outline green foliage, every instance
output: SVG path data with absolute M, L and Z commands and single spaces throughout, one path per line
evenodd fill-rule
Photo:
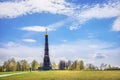
M 31 64 L 32 70 L 34 70 L 39 69 L 37 68 L 41 65 L 35 60 L 33 60 Z
M 20 64 L 21 62 L 22 71 L 29 70 L 30 66 L 26 60 L 21 60 Z
M 30 65 L 28 63 L 26 60 L 23 60 L 16 62 L 17 61 L 13 58 L 10 59 L 4 62 L 4 64 L 0 67 L 0 71 L 5 71 L 3 72 L 8 71 L 22 71 L 29 70 Z
M 19 62 L 17 62 L 17 66 L 16 70 L 19 71 L 23 70 L 22 69 L 21 63 Z
M 66 62 L 66 68 L 67 70 L 71 70 L 71 66 L 72 62 L 69 60 L 70 61 Z
M 69 69 L 67 70 L 84 70 L 84 62 L 82 60 L 80 61 L 75 60 L 75 61 L 69 64 Z
M 3 66 L 0 66 L 0 72 L 4 71 L 3 70 Z
M 78 66 L 78 61 L 77 60 L 73 62 L 71 66 L 72 71 L 73 70 L 77 70 Z
M 79 66 L 80 70 L 84 70 L 84 62 L 82 60 L 79 62 Z
M 73 61 L 69 61 L 61 60 L 58 65 L 56 63 L 52 63 L 52 67 L 53 69 L 68 70 L 74 70 L 78 71 L 83 70 L 120 70 L 120 68 L 119 67 L 111 66 L 110 64 L 108 65 L 103 63 L 99 66 L 101 67 L 94 66 L 94 65 L 90 63 L 86 65 L 85 66 L 84 61 L 80 60 L 80 61 L 77 60 Z M 4 64 L 0 66 L 0 70 L 1 72 L 4 71 L 2 72 L 9 71 L 21 71 L 32 70 L 36 70 L 43 64 L 40 64 L 35 60 L 32 61 L 31 65 L 27 63 L 29 62 L 26 60 L 17 61 L 13 58 L 10 59 L 4 62 Z
M 120 80 L 120 75 L 119 77 L 120 71 L 69 71 L 63 70 L 61 71 L 36 71 L 20 74 L 7 77 L 0 77 L 0 80 Z
M 52 69 L 58 69 L 58 65 L 54 62 L 52 64 Z
M 5 61 L 2 68 L 3 68 L 3 71 L 16 71 L 16 66 L 17 66 L 16 62 L 14 58 L 12 58 L 7 61 Z

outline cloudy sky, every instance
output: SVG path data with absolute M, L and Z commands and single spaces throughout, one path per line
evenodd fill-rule
M 50 54 L 51 62 L 57 62 L 60 60 L 82 60 L 86 62 L 84 63 L 91 63 L 96 65 L 100 65 L 101 63 L 105 63 L 117 66 L 120 66 L 120 12 L 120 0 L 0 0 L 0 64 L 12 57 L 13 57 L 17 60 L 25 59 L 29 61 L 30 62 L 35 59 L 39 62 L 43 62 L 44 48 L 44 39 L 45 29 L 47 28 L 49 32 L 49 42 Z

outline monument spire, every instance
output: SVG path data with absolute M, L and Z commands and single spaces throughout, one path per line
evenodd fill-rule
M 48 29 L 46 27 L 46 34 L 44 35 L 48 35 Z
M 45 34 L 45 46 L 44 53 L 43 66 L 42 67 L 38 67 L 38 70 L 51 70 L 52 69 L 49 55 L 49 50 L 48 37 L 48 31 L 46 27 Z
M 44 51 L 45 49 L 44 53 L 45 51 L 44 55 L 44 59 L 43 62 L 44 60 L 43 65 L 43 70 L 51 70 L 52 69 L 49 55 L 49 50 L 48 37 L 48 32 L 46 27 L 45 40 L 45 47 Z

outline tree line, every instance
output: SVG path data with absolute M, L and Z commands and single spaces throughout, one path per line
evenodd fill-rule
M 33 60 L 32 63 L 29 64 L 27 60 L 23 59 L 24 60 L 17 61 L 13 58 L 10 59 L 4 62 L 2 66 L 0 66 L 0 71 L 25 71 L 30 70 L 30 69 L 32 66 L 32 70 L 36 70 L 40 65 L 36 60 Z
M 55 62 L 51 64 L 51 65 L 54 71 L 55 70 L 57 69 L 62 70 L 120 70 L 120 68 L 118 67 L 114 67 L 109 64 L 110 65 L 102 63 L 100 66 L 101 67 L 98 67 L 92 64 L 87 64 L 85 65 L 83 60 L 77 61 L 79 60 L 71 61 L 60 60 L 58 64 L 55 63 Z M 5 71 L 3 72 L 8 71 L 21 71 L 34 70 L 32 71 L 39 69 L 37 68 L 42 66 L 42 63 L 39 63 L 35 60 L 34 60 L 30 63 L 28 63 L 28 61 L 24 59 L 19 61 L 17 61 L 13 58 L 12 58 L 8 60 L 3 63 L 4 64 L 0 66 L 0 71 Z
M 120 70 L 120 68 L 118 67 L 112 66 L 109 64 L 103 64 L 105 63 L 100 64 L 100 66 L 99 67 L 94 65 L 90 63 L 88 64 L 84 64 L 84 61 L 83 60 L 77 61 L 79 60 L 71 61 L 67 61 L 67 62 L 63 60 L 62 59 L 59 63 L 59 65 L 58 65 L 60 70 Z

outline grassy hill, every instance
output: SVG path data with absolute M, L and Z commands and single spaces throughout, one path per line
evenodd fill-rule
M 31 72 L 21 74 L 18 74 L 10 76 L 4 77 L 0 77 L 0 80 L 120 80 L 120 71 L 35 71 Z

